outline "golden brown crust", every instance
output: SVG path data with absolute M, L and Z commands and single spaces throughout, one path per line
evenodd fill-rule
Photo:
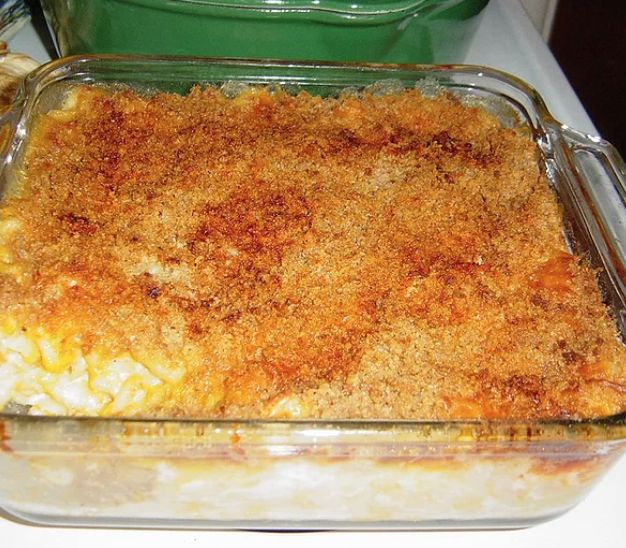
M 123 91 L 84 87 L 78 91 L 76 108 L 41 116 L 29 143 L 22 188 L 15 189 L 7 205 L 17 211 L 24 227 L 11 244 L 25 272 L 25 283 L 4 275 L 0 291 L 1 309 L 26 324 L 76 336 L 84 354 L 115 356 L 130 349 L 135 358 L 185 364 L 187 375 L 149 415 L 256 417 L 281 416 L 281 401 L 296 398 L 300 416 L 334 418 L 580 417 L 611 414 L 626 408 L 624 351 L 601 299 L 592 270 L 566 252 L 557 203 L 538 167 L 533 143 L 515 130 L 502 128 L 491 115 L 446 96 L 427 100 L 416 90 L 394 95 L 329 99 L 256 89 L 230 100 L 214 89 L 193 89 L 187 97 L 160 93 L 150 98 Z

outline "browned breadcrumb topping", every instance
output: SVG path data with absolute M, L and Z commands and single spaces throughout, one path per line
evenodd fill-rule
M 415 90 L 382 96 L 363 94 L 324 99 L 302 92 L 296 95 L 256 87 L 233 99 L 212 88 L 192 90 L 187 96 L 160 93 L 148 98 L 127 90 L 81 87 L 74 93 L 75 104 L 39 117 L 30 141 L 20 186 L 7 198 L 24 225 L 13 243 L 27 282 L 2 274 L 0 308 L 30 325 L 73 333 L 85 354 L 96 348 L 109 357 L 128 351 L 185 366 L 186 374 L 147 415 L 197 417 L 399 418 L 404 419 L 583 417 L 613 414 L 626 408 L 625 352 L 598 290 L 593 271 L 566 249 L 557 202 L 538 166 L 533 141 L 516 130 L 503 128 L 493 116 L 447 95 L 427 99 Z

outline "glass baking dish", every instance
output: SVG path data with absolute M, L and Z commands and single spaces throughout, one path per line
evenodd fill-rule
M 626 414 L 583 421 L 427 421 L 159 420 L 45 417 L 0 413 L 0 506 L 9 515 L 31 523 L 109 526 L 278 529 L 403 528 L 418 529 L 523 527 L 553 518 L 575 505 L 626 449 Z M 599 282 L 622 336 L 626 333 L 625 206 L 625 165 L 611 144 L 564 127 L 552 118 L 537 93 L 518 79 L 492 69 L 468 66 L 356 65 L 213 59 L 115 56 L 86 56 L 61 59 L 39 68 L 26 79 L 12 110 L 0 119 L 4 138 L 2 183 L 18 168 L 33 116 L 56 106 L 73 83 L 125 84 L 141 91 L 162 90 L 185 93 L 194 84 L 268 84 L 323 95 L 376 84 L 378 90 L 418 86 L 427 94 L 448 91 L 497 115 L 503 124 L 529 133 L 538 145 L 540 161 L 560 201 L 565 219 L 565 235 L 574 253 L 585 255 L 598 271 Z

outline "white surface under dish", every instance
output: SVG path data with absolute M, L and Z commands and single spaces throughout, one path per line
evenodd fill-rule
M 291 534 L 277 533 L 114 530 L 31 527 L 0 518 L 0 545 L 9 547 L 18 546 L 62 546 L 123 547 L 146 543 L 154 548 L 176 546 L 243 546 L 252 543 L 256 546 L 289 547 L 323 546 L 330 548 L 349 545 L 378 546 L 382 543 L 393 543 L 395 547 L 414 546 L 419 543 L 435 547 L 492 547 L 565 546 L 576 548 L 600 545 L 609 548 L 623 547 L 626 536 L 626 514 L 623 504 L 623 491 L 626 484 L 626 460 L 622 459 L 579 506 L 562 517 L 548 523 L 524 530 L 511 531 L 457 532 L 383 532 L 379 533 L 355 532 Z M 527 81 L 539 90 L 555 117 L 572 127 L 595 134 L 595 128 L 555 60 L 516 0 L 491 0 L 472 46 L 463 62 L 488 65 L 507 71 Z M 31 25 L 27 25 L 10 42 L 12 50 L 26 53 L 43 62 L 50 59 Z

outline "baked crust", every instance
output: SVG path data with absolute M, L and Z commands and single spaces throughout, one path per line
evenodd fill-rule
M 419 419 L 588 417 L 614 414 L 626 408 L 625 354 L 589 266 L 567 252 L 557 202 L 538 166 L 536 145 L 520 131 L 503 128 L 493 116 L 445 94 L 431 100 L 415 90 L 386 95 L 345 95 L 335 100 L 254 87 L 231 99 L 214 88 L 194 88 L 186 97 L 168 93 L 142 97 L 132 91 L 80 86 L 64 108 L 38 117 L 28 144 L 23 174 L 10 190 L 3 207 L 22 227 L 8 242 L 12 264 L 20 269 L 1 275 L 0 310 L 27 332 L 43 329 L 102 365 L 123 354 L 159 370 L 166 382 L 157 395 L 128 410 L 112 409 L 100 413 L 191 417 L 362 418 Z

